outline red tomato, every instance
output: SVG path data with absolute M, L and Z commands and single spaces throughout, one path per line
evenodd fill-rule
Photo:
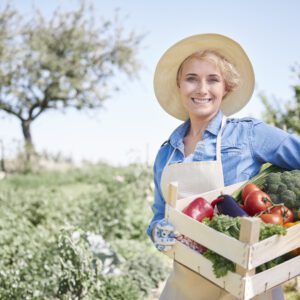
M 272 206 L 272 202 L 270 197 L 267 194 L 260 190 L 261 191 L 254 191 L 247 196 L 244 203 L 245 209 L 248 214 L 252 216 L 266 210 L 268 208 Z
M 283 219 L 280 215 L 274 214 L 270 214 L 266 213 L 268 214 L 263 214 L 259 217 L 261 218 L 263 222 L 267 223 L 283 225 Z
M 280 215 L 283 219 L 284 224 L 289 222 L 293 222 L 294 220 L 293 212 L 290 209 L 283 205 L 279 205 L 281 206 L 276 206 L 271 209 L 271 213 L 274 214 Z
M 246 197 L 252 192 L 255 191 L 260 191 L 260 188 L 254 184 L 253 183 L 249 183 L 243 188 L 242 193 L 241 195 L 244 202 L 245 202 Z

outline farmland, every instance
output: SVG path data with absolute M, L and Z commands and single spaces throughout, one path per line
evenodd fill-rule
M 152 201 L 151 168 L 139 165 L 124 167 L 114 167 L 102 164 L 79 168 L 72 168 L 66 171 L 41 171 L 24 175 L 16 174 L 8 176 L 0 182 L 0 299 L 145 299 L 167 275 L 168 265 L 164 256 L 158 253 L 151 244 L 145 232 L 151 217 L 150 201 Z

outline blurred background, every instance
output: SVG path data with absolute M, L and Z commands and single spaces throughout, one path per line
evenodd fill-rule
M 300 134 L 300 57 L 299 18 L 300 2 L 296 0 L 246 0 L 174 1 L 68 0 L 22 0 L 4 1 L 0 0 L 0 300 L 52 299 L 157 300 L 173 262 L 156 250 L 146 233 L 152 214 L 151 207 L 153 200 L 152 166 L 159 147 L 181 122 L 171 117 L 160 108 L 153 91 L 153 75 L 158 60 L 171 45 L 188 36 L 201 33 L 219 33 L 230 37 L 242 45 L 253 64 L 256 76 L 255 92 L 247 106 L 233 117 L 255 117 L 295 134 Z M 286 282 L 284 288 L 286 300 L 299 300 L 299 278 Z M 290 253 L 261 266 L 268 269 L 290 257 Z M 234 264 L 226 259 L 226 265 Z
M 194 34 L 214 32 L 229 36 L 242 45 L 252 61 L 256 76 L 256 88 L 252 98 L 248 105 L 234 117 L 252 116 L 261 119 L 265 108 L 260 98 L 263 92 L 273 104 L 276 97 L 283 107 L 295 96 L 293 85 L 298 84 L 299 78 L 290 70 L 299 62 L 300 44 L 298 37 L 298 17 L 299 1 L 295 0 L 285 2 L 278 0 L 254 1 L 191 1 L 185 5 L 178 1 L 154 1 L 150 2 L 129 0 L 125 2 L 116 0 L 104 1 L 86 1 L 86 6 L 93 5 L 93 11 L 95 27 L 101 28 L 104 20 L 112 22 L 112 27 L 119 26 L 122 31 L 123 38 L 129 37 L 132 32 L 141 39 L 137 45 L 130 44 L 134 53 L 132 58 L 140 67 L 132 70 L 129 78 L 121 69 L 106 81 L 109 96 L 102 104 L 101 109 L 88 109 L 78 110 L 68 107 L 63 113 L 59 110 L 50 109 L 42 113 L 31 125 L 32 140 L 37 151 L 61 155 L 79 163 L 83 160 L 96 161 L 102 160 L 115 164 L 127 164 L 135 161 L 152 163 L 159 147 L 169 136 L 171 132 L 180 122 L 167 114 L 161 109 L 154 95 L 152 82 L 154 70 L 159 59 L 169 46 L 186 37 Z M 10 2 L 19 12 L 26 21 L 33 17 L 35 9 L 39 11 L 48 22 L 57 8 L 60 13 L 78 9 L 80 3 L 74 0 L 32 1 L 15 0 Z M 6 157 L 12 155 L 23 141 L 22 129 L 17 118 L 2 111 L 1 110 L 0 138 L 3 143 Z M 111 27 L 102 37 L 106 38 L 113 32 Z M 5 1 L 1 1 L 1 10 L 5 8 Z M 117 86 L 119 91 L 114 91 L 113 85 Z M 95 96 L 90 94 L 91 99 Z

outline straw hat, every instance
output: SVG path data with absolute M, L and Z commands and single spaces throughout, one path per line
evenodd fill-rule
M 247 55 L 239 44 L 233 40 L 225 36 L 217 34 L 199 34 L 183 39 L 168 49 L 163 55 L 159 61 L 156 68 L 154 78 L 154 88 L 155 94 L 160 104 L 165 111 L 176 118 L 181 120 L 185 120 L 189 117 L 186 110 L 182 105 L 176 81 L 177 73 L 182 62 L 189 56 L 197 51 L 208 50 L 214 50 L 223 56 L 235 66 L 241 77 L 241 81 L 238 87 L 233 91 L 227 94 L 223 100 L 221 105 L 221 109 L 224 114 L 228 116 L 237 112 L 243 108 L 251 98 L 254 89 L 255 79 L 252 65 Z

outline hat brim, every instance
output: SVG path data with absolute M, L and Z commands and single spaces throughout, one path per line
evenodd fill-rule
M 240 45 L 233 40 L 225 36 L 217 34 L 199 34 L 183 39 L 168 49 L 163 55 L 159 61 L 156 68 L 154 78 L 154 89 L 156 97 L 163 109 L 168 113 L 178 119 L 183 120 L 189 119 L 188 113 L 182 104 L 177 86 L 176 79 L 178 70 L 182 62 L 190 55 L 198 51 L 209 50 L 213 50 L 219 53 L 235 66 L 240 76 L 241 81 L 237 88 L 233 91 L 227 94 L 223 100 L 220 108 L 226 116 L 232 115 L 242 109 L 248 102 L 253 94 L 255 82 L 255 78 L 252 65 L 247 55 Z

